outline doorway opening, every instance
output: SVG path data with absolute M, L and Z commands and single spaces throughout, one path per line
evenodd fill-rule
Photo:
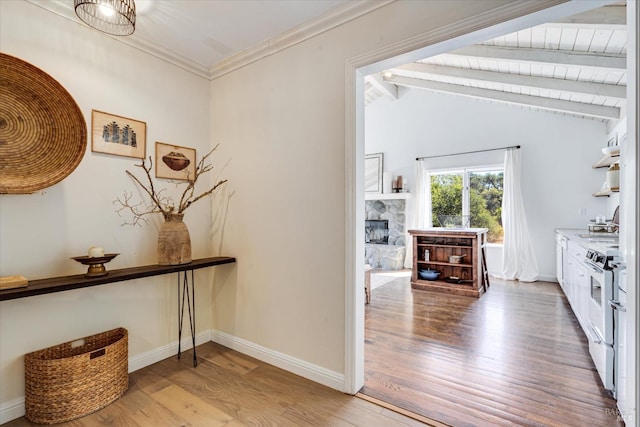
M 360 214 L 363 203 L 362 194 L 359 190 L 362 184 L 358 184 L 360 168 L 359 164 L 364 156 L 363 118 L 364 114 L 364 103 L 362 99 L 364 88 L 364 76 L 394 66 L 441 53 L 523 28 L 580 12 L 580 4 L 553 7 L 541 12 L 535 12 L 517 19 L 493 26 L 459 37 L 453 37 L 445 42 L 427 43 L 408 54 L 406 48 L 412 41 L 398 47 L 395 52 L 402 55 L 391 58 L 386 57 L 378 58 L 384 54 L 379 52 L 372 53 L 370 57 L 348 64 L 348 79 L 355 78 L 353 95 L 347 90 L 348 96 L 355 96 L 355 99 L 347 100 L 347 109 L 356 106 L 352 122 L 347 121 L 347 134 L 348 156 L 355 164 L 348 175 L 355 178 L 352 188 L 354 192 L 353 217 L 349 218 L 347 226 L 354 225 L 349 234 L 355 240 L 347 244 L 348 254 L 352 257 L 353 265 L 347 267 L 348 283 L 360 283 L 359 277 L 363 276 L 360 261 L 363 257 L 364 234 L 359 231 L 365 228 Z M 355 288 L 347 298 L 347 358 L 345 381 L 347 391 L 356 392 L 364 382 L 364 326 L 364 310 L 357 305 L 363 300 L 359 296 L 362 290 Z M 491 25 L 491 21 L 487 18 L 487 25 Z M 350 138 L 350 132 L 354 132 Z M 385 54 L 390 52 L 386 49 Z

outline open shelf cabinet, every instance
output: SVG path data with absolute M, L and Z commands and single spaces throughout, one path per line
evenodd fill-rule
M 413 260 L 411 285 L 413 289 L 428 290 L 450 293 L 460 295 L 479 297 L 488 287 L 485 268 L 482 260 L 486 240 L 487 228 L 452 229 L 444 228 L 430 228 L 422 230 L 409 230 L 413 243 Z M 441 272 L 437 280 L 425 280 L 420 278 L 419 271 L 428 269 L 435 270 Z M 459 263 L 451 262 L 449 256 L 463 256 Z

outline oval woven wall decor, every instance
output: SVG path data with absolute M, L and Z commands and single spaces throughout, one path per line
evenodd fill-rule
M 85 120 L 80 109 L 70 94 L 52 77 L 35 66 L 12 56 L 0 53 L 0 194 L 28 194 L 53 185 L 64 179 L 78 166 L 84 155 L 87 143 L 87 132 Z

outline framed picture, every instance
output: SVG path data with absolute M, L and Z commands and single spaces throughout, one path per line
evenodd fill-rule
M 164 178 L 178 180 L 192 180 L 195 175 L 196 167 L 196 149 L 172 145 L 156 141 L 155 168 L 157 178 Z
M 365 163 L 364 167 L 365 173 L 365 177 L 364 186 L 365 192 L 369 192 L 382 193 L 383 191 L 382 183 L 383 167 L 383 153 L 377 153 L 365 155 Z
M 95 110 L 92 110 L 92 128 L 91 135 L 92 151 L 97 152 L 129 157 L 144 159 L 146 155 L 146 123 L 128 118 Z

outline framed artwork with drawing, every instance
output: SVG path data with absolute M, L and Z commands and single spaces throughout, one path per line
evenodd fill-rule
M 369 154 L 365 155 L 365 162 L 364 169 L 365 173 L 364 186 L 364 191 L 367 192 L 382 193 L 383 191 L 382 185 L 383 165 L 383 153 L 377 153 L 373 154 Z
M 156 142 L 155 153 L 155 172 L 157 178 L 162 178 L 187 181 L 192 180 L 195 175 L 196 167 L 196 150 L 193 148 L 178 146 L 160 142 Z
M 103 153 L 122 156 L 144 159 L 146 155 L 146 123 L 137 120 L 96 110 L 92 110 L 91 141 L 93 152 Z

